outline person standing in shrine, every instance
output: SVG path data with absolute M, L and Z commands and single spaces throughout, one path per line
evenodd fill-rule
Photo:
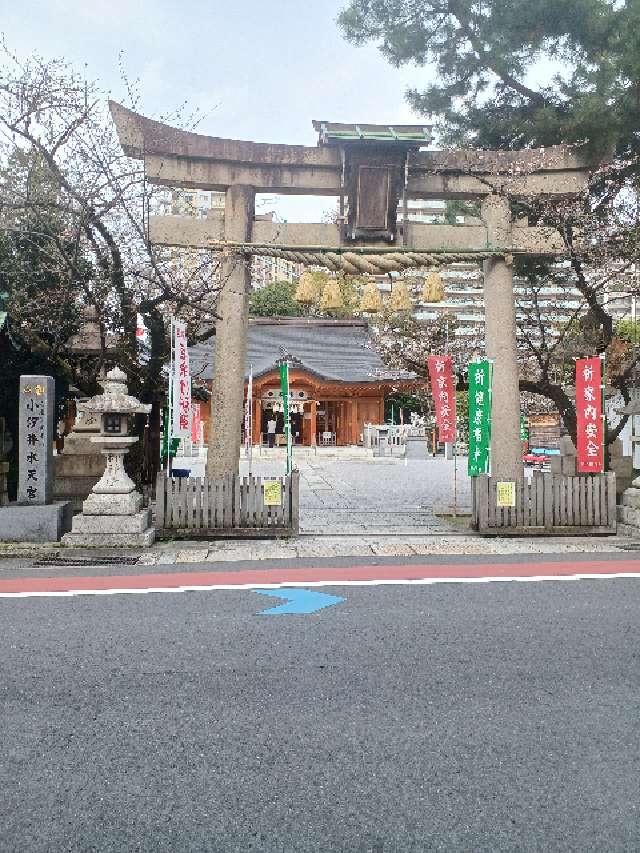
M 267 427 L 268 447 L 273 448 L 274 446 L 276 430 L 277 423 L 272 413 L 267 423 Z

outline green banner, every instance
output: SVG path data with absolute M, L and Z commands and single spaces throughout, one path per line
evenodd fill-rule
M 527 423 L 525 416 L 521 413 L 520 420 L 520 440 L 523 442 L 527 442 L 529 438 L 529 433 Z
M 468 368 L 469 388 L 469 421 L 468 470 L 469 476 L 475 476 L 490 472 L 491 408 L 492 364 L 488 359 L 470 363 Z
M 283 403 L 284 425 L 287 453 L 287 460 L 286 473 L 290 474 L 292 470 L 292 441 L 289 408 L 289 372 L 287 363 L 280 364 L 280 380 Z
M 161 455 L 162 460 L 167 460 L 168 438 L 169 415 L 169 411 L 168 407 L 163 409 L 162 414 L 162 432 Z M 172 437 L 171 442 L 170 457 L 174 459 L 180 442 L 180 437 Z

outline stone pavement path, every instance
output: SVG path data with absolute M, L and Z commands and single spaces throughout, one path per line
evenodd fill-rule
M 421 461 L 396 458 L 332 458 L 319 455 L 298 456 L 296 463 L 301 475 L 300 516 L 302 533 L 325 534 L 371 534 L 380 533 L 413 534 L 460 531 L 460 520 L 453 523 L 446 517 L 452 509 L 454 490 L 454 463 L 440 458 Z M 466 474 L 466 459 L 459 459 L 457 470 L 458 509 L 468 512 L 471 500 L 470 481 Z M 252 471 L 259 476 L 277 476 L 283 473 L 283 459 L 253 459 Z M 241 474 L 248 473 L 248 462 L 241 460 Z

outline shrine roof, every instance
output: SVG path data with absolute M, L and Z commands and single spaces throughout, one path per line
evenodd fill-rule
M 371 336 L 366 322 L 302 318 L 255 318 L 249 324 L 246 364 L 246 377 L 252 364 L 254 379 L 273 370 L 280 359 L 289 358 L 291 369 L 299 369 L 330 381 L 349 383 L 371 383 L 415 380 L 416 375 L 409 371 L 393 371 L 386 367 L 370 342 Z M 192 376 L 197 379 L 211 380 L 215 372 L 213 350 L 215 344 L 211 341 L 191 347 L 189 351 Z
M 326 145 L 354 142 L 381 142 L 392 144 L 408 145 L 412 147 L 424 147 L 432 141 L 432 125 L 384 125 L 365 123 L 341 123 L 313 120 L 314 129 L 319 133 L 319 144 Z

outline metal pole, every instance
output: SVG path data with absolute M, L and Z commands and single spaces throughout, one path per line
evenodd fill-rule
M 453 450 L 454 472 L 454 495 L 453 514 L 455 518 L 457 515 L 457 436 L 453 443 Z
M 454 518 L 457 514 L 457 424 L 455 424 L 454 440 L 451 447 L 454 465 L 453 476 L 454 504 Z M 445 320 L 445 355 L 449 355 L 449 318 L 447 313 Z M 456 415 L 457 421 L 457 409 L 456 386 L 454 367 L 452 358 L 452 374 L 454 378 L 454 389 L 453 387 Z M 447 459 L 447 444 L 445 444 L 445 459 Z

